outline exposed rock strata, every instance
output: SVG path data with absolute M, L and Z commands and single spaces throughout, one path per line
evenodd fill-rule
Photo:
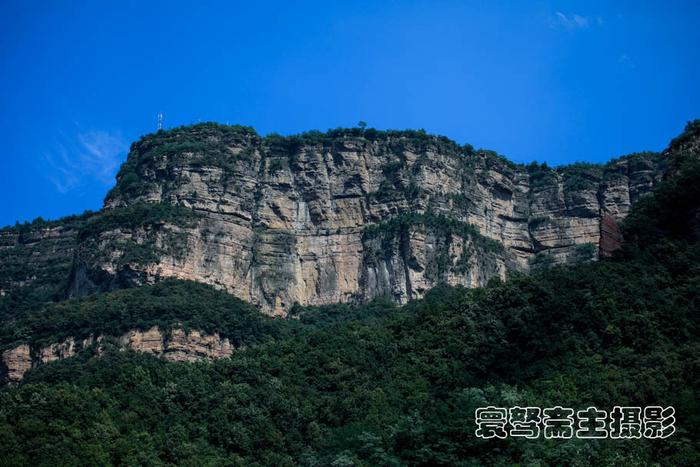
M 195 330 L 187 332 L 182 329 L 176 328 L 170 331 L 169 335 L 156 326 L 144 331 L 138 330 L 132 330 L 119 337 L 115 341 L 120 349 L 128 349 L 152 354 L 170 361 L 178 361 L 213 360 L 230 356 L 234 349 L 228 339 L 222 338 L 217 334 L 204 334 Z M 102 351 L 102 343 L 105 339 L 104 335 L 96 338 L 92 337 L 76 342 L 74 338 L 70 337 L 61 342 L 32 350 L 29 345 L 24 344 L 2 352 L 1 359 L 4 368 L 0 368 L 0 381 L 4 379 L 10 382 L 19 382 L 28 370 L 37 366 L 73 356 L 79 351 L 95 345 L 98 356 Z
M 21 380 L 25 372 L 29 370 L 32 366 L 32 359 L 29 346 L 25 344 L 3 352 L 1 360 L 3 365 L 5 368 L 6 379 L 13 382 Z
M 218 334 L 208 335 L 195 330 L 187 332 L 179 328 L 173 329 L 168 337 L 157 327 L 153 327 L 145 331 L 133 330 L 120 337 L 119 342 L 121 348 L 150 353 L 171 361 L 193 361 L 199 359 L 213 360 L 230 356 L 234 349 L 227 338 L 221 338 Z
M 157 135 L 135 144 L 119 176 L 117 187 L 106 199 L 105 209 L 121 209 L 141 203 L 164 203 L 186 207 L 199 215 L 195 225 L 184 226 L 169 222 L 103 230 L 88 248 L 78 249 L 72 295 L 119 286 L 149 283 L 166 276 L 213 284 L 273 314 L 284 315 L 295 302 L 305 305 L 364 300 L 386 294 L 401 304 L 421 296 L 440 281 L 472 287 L 483 285 L 493 276 L 505 277 L 508 270 L 527 272 L 537 267 L 544 256 L 548 263 L 564 263 L 596 258 L 587 252 L 601 248 L 601 224 L 606 215 L 618 221 L 626 215 L 632 203 L 651 190 L 661 176 L 656 155 L 624 158 L 607 166 L 558 171 L 514 165 L 490 153 L 469 153 L 445 138 L 399 134 L 376 139 L 343 135 L 318 141 L 311 138 L 279 142 L 264 140 L 249 131 L 227 132 L 215 127 L 201 126 Z M 475 233 L 463 237 L 453 232 L 446 235 L 438 223 L 407 226 L 384 235 L 380 243 L 366 235 L 367 229 L 406 214 L 425 214 L 475 227 Z M 141 262 L 126 261 L 129 245 L 148 244 L 159 250 L 157 258 Z M 88 257 L 97 244 L 110 253 L 98 258 Z M 483 237 L 502 245 L 501 251 L 484 248 Z
M 603 165 L 578 164 L 554 170 L 537 166 L 515 165 L 489 151 L 474 152 L 445 138 L 414 132 L 339 131 L 286 138 L 261 138 L 248 128 L 199 125 L 150 135 L 135 143 L 101 212 L 60 221 L 0 230 L 0 313 L 11 313 L 13 300 L 25 303 L 24 289 L 40 304 L 47 300 L 147 284 L 170 276 L 211 284 L 260 307 L 266 313 L 284 315 L 295 302 L 306 305 L 368 300 L 384 294 L 401 303 L 420 297 L 440 281 L 472 287 L 485 284 L 491 277 L 505 277 L 509 271 L 529 272 L 544 265 L 570 263 L 608 255 L 621 239 L 614 231 L 634 203 L 651 190 L 660 179 L 675 170 L 667 164 L 675 153 L 700 153 L 700 138 L 694 130 L 674 140 L 666 152 L 630 155 Z M 404 215 L 425 215 L 475 228 L 445 231 L 439 222 L 420 222 L 368 236 L 369 231 Z M 127 214 L 126 222 L 103 221 L 108 214 L 128 211 L 143 205 L 176 207 L 182 212 L 153 217 Z M 498 243 L 502 249 L 494 249 L 484 239 Z

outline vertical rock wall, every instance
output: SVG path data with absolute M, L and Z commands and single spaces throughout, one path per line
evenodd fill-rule
M 526 272 L 546 264 L 596 259 L 601 240 L 601 225 L 605 216 L 618 221 L 627 214 L 630 204 L 650 190 L 661 175 L 654 155 L 622 159 L 607 165 L 568 171 L 517 166 L 491 153 L 469 153 L 445 138 L 399 133 L 374 139 L 358 136 L 265 140 L 245 131 L 231 134 L 209 127 L 195 127 L 135 144 L 113 190 L 104 204 L 108 210 L 123 209 L 145 203 L 164 203 L 188 208 L 199 215 L 196 225 L 184 226 L 171 222 L 105 230 L 99 233 L 96 244 L 110 253 L 90 260 L 78 247 L 79 273 L 99 284 L 101 277 L 126 277 L 131 286 L 147 283 L 169 276 L 212 284 L 259 306 L 269 314 L 284 315 L 295 302 L 305 305 L 370 299 L 385 294 L 400 303 L 420 297 L 439 282 L 478 287 L 494 276 L 505 277 L 508 270 Z M 384 232 L 381 241 L 367 236 L 368 230 L 405 215 L 417 215 L 415 224 Z M 133 245 L 155 245 L 159 251 L 157 257 L 143 263 L 122 261 Z M 446 233 L 443 225 L 462 225 Z M 177 251 L 167 252 L 167 246 L 178 243 Z M 185 138 L 202 144 L 177 143 Z M 72 291 L 81 295 L 80 285 Z

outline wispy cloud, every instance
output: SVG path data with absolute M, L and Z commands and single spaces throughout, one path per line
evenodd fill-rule
M 45 154 L 47 165 L 46 175 L 59 193 L 66 193 L 86 183 L 94 181 L 102 185 L 108 186 L 112 184 L 120 163 L 128 147 L 127 143 L 118 132 L 110 132 L 99 130 L 83 131 L 70 136 L 64 135 L 53 151 Z
M 560 27 L 568 30 L 583 29 L 588 28 L 593 22 L 587 17 L 576 14 L 567 15 L 558 11 L 555 15 L 551 22 L 552 27 Z M 603 19 L 599 16 L 596 20 L 596 24 L 601 24 Z
M 618 63 L 623 66 L 629 68 L 635 68 L 636 66 L 634 62 L 631 57 L 626 54 L 623 54 L 618 57 Z

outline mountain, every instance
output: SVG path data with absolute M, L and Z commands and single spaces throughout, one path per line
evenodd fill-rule
M 201 208 L 171 203 L 152 203 L 150 188 L 133 186 L 133 203 L 121 188 L 107 196 L 109 209 L 50 223 L 41 221 L 4 230 L 2 303 L 0 350 L 26 349 L 29 365 L 22 381 L 0 387 L 0 462 L 4 465 L 421 465 L 632 465 L 700 465 L 700 362 L 700 121 L 695 121 L 662 154 L 629 157 L 591 170 L 659 163 L 644 177 L 654 188 L 634 199 L 624 214 L 598 213 L 604 247 L 598 261 L 576 261 L 549 249 L 554 261 L 509 269 L 505 281 L 495 275 L 482 287 L 470 288 L 443 283 L 401 307 L 393 295 L 363 302 L 291 307 L 285 318 L 267 316 L 249 303 L 211 285 L 154 274 L 138 265 L 159 264 L 176 250 L 193 256 L 189 236 L 212 218 Z M 481 439 L 475 436 L 475 409 L 486 406 L 593 407 L 609 411 L 616 407 L 672 406 L 675 410 L 675 433 L 666 439 Z M 423 232 L 460 232 L 474 242 L 477 255 L 517 255 L 522 251 L 490 238 L 442 212 L 404 213 L 364 229 L 361 238 L 392 238 L 417 226 Z M 566 200 L 568 167 L 552 172 Z M 531 185 L 541 166 L 523 169 Z M 95 269 L 111 256 L 113 269 Z M 38 366 L 33 360 L 65 353 Z M 123 169 L 118 188 L 130 174 Z M 154 172 L 154 180 L 164 180 L 164 173 Z
M 416 299 L 440 283 L 470 287 L 484 286 L 493 276 L 504 279 L 512 273 L 527 273 L 552 264 L 569 264 L 609 255 L 621 242 L 618 225 L 636 201 L 652 190 L 665 173 L 669 152 L 633 154 L 601 165 L 583 163 L 552 169 L 543 164 L 516 165 L 490 151 L 480 150 L 419 131 L 379 131 L 371 129 L 342 129 L 284 137 L 273 135 L 262 138 L 249 127 L 202 124 L 153 133 L 134 143 L 100 212 L 49 223 L 41 222 L 0 231 L 3 260 L 0 293 L 22 302 L 27 284 L 45 291 L 40 298 L 75 297 L 156 282 L 166 277 L 207 283 L 253 304 L 267 314 L 285 316 L 293 306 L 367 301 L 386 296 L 400 304 Z

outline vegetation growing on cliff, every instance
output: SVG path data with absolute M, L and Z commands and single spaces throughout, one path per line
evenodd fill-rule
M 539 164 L 534 161 L 527 166 L 529 176 L 530 188 L 533 189 L 539 189 L 554 185 L 557 181 L 556 171 L 552 169 L 545 163 Z
M 218 334 L 231 340 L 232 344 L 249 346 L 282 336 L 281 323 L 264 316 L 255 307 L 223 291 L 219 291 L 210 286 L 193 282 L 168 279 L 154 285 L 128 289 L 50 304 L 17 316 L 12 325 L 0 327 L 0 349 L 6 349 L 24 343 L 40 346 L 58 342 L 70 337 L 82 339 L 92 336 L 119 336 L 132 329 L 146 330 L 156 325 L 164 329 L 180 327 Z
M 215 363 L 176 364 L 129 352 L 110 353 L 100 358 L 64 360 L 29 371 L 21 387 L 0 391 L 0 451 L 9 466 L 30 463 L 198 464 L 327 465 L 347 463 L 358 465 L 501 465 L 542 463 L 575 465 L 634 464 L 697 465 L 700 423 L 694 355 L 698 348 L 697 286 L 700 251 L 697 243 L 676 242 L 647 246 L 642 254 L 631 250 L 614 260 L 568 268 L 557 268 L 472 290 L 443 287 L 391 314 L 379 305 L 352 320 L 333 319 L 332 307 L 309 310 L 307 332 L 251 348 Z M 511 407 L 515 405 L 551 406 L 561 404 L 581 409 L 591 405 L 610 410 L 615 405 L 674 405 L 677 433 L 662 443 L 648 440 L 481 440 L 475 437 L 474 408 L 489 405 Z
M 628 244 L 610 259 L 571 267 L 554 267 L 529 276 L 516 275 L 505 282 L 494 280 L 479 290 L 439 286 L 423 299 L 396 309 L 381 299 L 369 305 L 293 308 L 290 320 L 271 320 L 255 314 L 251 308 L 206 286 L 176 281 L 53 305 L 3 324 L 2 342 L 9 344 L 24 339 L 50 339 L 90 330 L 120 333 L 125 325 L 140 327 L 180 324 L 257 344 L 215 363 L 172 363 L 134 352 L 108 352 L 98 359 L 86 354 L 29 370 L 20 386 L 0 388 L 0 458 L 5 465 L 467 465 L 700 465 L 700 386 L 697 356 L 700 351 L 700 252 L 698 214 L 700 210 L 700 164 L 691 158 L 678 158 L 679 173 L 660 184 L 654 194 L 636 204 L 623 227 Z M 676 433 L 666 440 L 521 440 L 482 440 L 475 437 L 474 409 L 489 405 L 505 407 L 563 405 L 571 408 L 662 405 L 676 408 Z M 473 235 L 472 227 L 427 214 L 422 217 L 399 217 L 366 230 L 365 241 L 393 236 L 416 224 Z
M 700 208 L 699 204 L 700 196 L 700 159 L 694 156 L 680 155 L 674 158 L 673 162 L 679 172 L 663 182 L 649 195 L 639 200 L 623 223 L 623 233 L 626 239 L 636 245 L 644 247 L 668 240 L 676 240 L 689 241 L 696 240 L 700 234 Z
M 544 163 L 532 162 L 526 166 L 531 188 L 537 190 L 554 187 L 561 177 L 563 181 L 564 190 L 570 192 L 585 190 L 596 191 L 601 182 L 607 182 L 625 177 L 632 173 L 642 173 L 646 171 L 650 177 L 663 172 L 666 166 L 666 158 L 663 154 L 655 152 L 645 152 L 632 154 L 611 160 L 603 164 L 580 162 L 564 165 L 553 168 Z
M 247 151 L 236 156 L 230 151 L 229 146 L 246 146 L 261 139 L 253 128 L 237 125 L 222 125 L 214 123 L 203 123 L 190 126 L 183 126 L 146 135 L 132 145 L 127 160 L 123 163 L 117 176 L 117 185 L 107 194 L 107 199 L 116 200 L 122 197 L 139 196 L 146 194 L 154 182 L 146 175 L 156 165 L 171 168 L 176 163 L 185 162 L 191 166 L 220 166 L 228 176 L 233 172 L 236 160 L 242 159 L 248 162 L 251 156 Z
M 672 149 L 679 149 L 683 146 L 694 141 L 700 140 L 700 118 L 687 122 L 687 123 L 682 134 L 672 140 L 670 145 Z
M 24 311 L 41 307 L 44 303 L 62 298 L 71 266 L 78 233 L 88 219 L 94 215 L 87 210 L 83 215 L 70 216 L 54 221 L 49 221 L 39 218 L 30 223 L 17 224 L 0 230 L 0 326 L 8 320 Z
M 155 133 L 144 137 L 132 145 L 127 161 L 123 164 L 117 177 L 117 183 L 107 196 L 108 204 L 121 205 L 136 199 L 144 199 L 158 188 L 158 183 L 169 183 L 181 175 L 176 167 L 206 167 L 220 170 L 221 183 L 226 184 L 234 175 L 242 173 L 275 176 L 287 166 L 294 172 L 307 155 L 317 151 L 337 157 L 338 153 L 354 147 L 361 147 L 368 151 L 390 151 L 401 159 L 409 152 L 420 156 L 410 173 L 406 171 L 407 164 L 401 160 L 390 163 L 384 169 L 386 178 L 377 191 L 369 196 L 382 200 L 403 197 L 411 203 L 421 197 L 422 190 L 415 171 L 424 164 L 429 163 L 431 154 L 451 155 L 458 158 L 464 166 L 464 176 L 472 176 L 487 184 L 492 182 L 489 175 L 493 169 L 509 177 L 524 173 L 528 174 L 531 189 L 537 191 L 553 187 L 562 180 L 567 193 L 585 190 L 596 191 L 601 183 L 623 178 L 633 172 L 638 174 L 648 169 L 650 178 L 664 165 L 663 158 L 659 153 L 645 153 L 635 154 L 603 164 L 589 164 L 579 163 L 553 168 L 534 162 L 526 166 L 514 163 L 492 151 L 485 149 L 476 150 L 468 144 L 462 146 L 443 136 L 430 135 L 423 130 L 379 130 L 365 127 L 332 129 L 325 132 L 313 131 L 285 136 L 274 133 L 261 137 L 250 127 L 204 123 Z
M 172 229 L 171 227 L 182 228 L 193 227 L 201 216 L 193 210 L 182 206 L 165 203 L 147 203 L 139 202 L 129 206 L 102 211 L 88 219 L 82 226 L 79 232 L 80 246 L 80 259 L 87 262 L 102 261 L 114 261 L 117 265 L 136 264 L 147 264 L 157 261 L 160 255 L 165 254 L 177 257 L 184 252 L 186 239 L 181 232 Z M 160 231 L 164 239 L 158 247 L 154 235 L 144 233 L 153 230 Z M 110 233 L 115 230 L 121 232 L 125 231 L 130 234 L 126 236 L 114 236 Z M 110 252 L 111 258 L 105 256 L 104 251 Z
M 28 372 L 20 387 L 0 389 L 0 451 L 5 465 L 134 464 L 390 465 L 631 464 L 699 465 L 700 382 L 696 379 L 700 324 L 698 296 L 700 249 L 694 217 L 698 207 L 698 163 L 688 161 L 678 179 L 664 182 L 653 197 L 636 207 L 624 231 L 634 241 L 612 259 L 568 268 L 555 267 L 530 276 L 516 276 L 505 283 L 495 280 L 481 290 L 441 287 L 395 312 L 379 301 L 366 307 L 337 306 L 293 310 L 298 321 L 259 321 L 246 305 L 219 295 L 209 287 L 177 282 L 57 305 L 17 323 L 17 332 L 53 337 L 86 329 L 119 331 L 124 323 L 158 324 L 180 322 L 212 332 L 223 332 L 243 339 L 259 335 L 263 343 L 214 363 L 175 364 L 131 352 L 110 353 L 100 358 L 79 357 L 49 364 Z M 516 405 L 588 407 L 670 405 L 676 408 L 676 434 L 660 443 L 647 440 L 481 440 L 475 437 L 474 409 L 486 405 L 510 407 Z M 366 233 L 376 235 L 432 219 L 397 219 Z
M 363 241 L 372 238 L 380 238 L 391 239 L 397 237 L 411 227 L 424 227 L 437 235 L 446 236 L 457 235 L 463 238 L 469 238 L 480 248 L 486 251 L 502 252 L 504 247 L 501 243 L 483 236 L 474 225 L 430 212 L 424 213 L 404 213 L 383 222 L 367 226 L 363 233 Z
M 429 150 L 452 153 L 456 155 L 471 156 L 475 153 L 471 145 L 461 146 L 445 136 L 430 135 L 423 130 L 378 130 L 371 128 L 337 128 L 324 132 L 312 131 L 286 136 L 273 133 L 261 138 L 252 127 L 223 125 L 212 123 L 202 123 L 157 132 L 143 137 L 132 146 L 127 160 L 122 166 L 117 176 L 117 183 L 107 196 L 108 201 L 146 195 L 153 186 L 152 173 L 156 170 L 170 170 L 175 163 L 184 163 L 190 166 L 210 166 L 222 168 L 225 178 L 234 173 L 238 160 L 250 165 L 254 148 L 259 149 L 263 158 L 273 156 L 267 172 L 273 174 L 282 168 L 279 156 L 289 157 L 291 167 L 302 148 L 319 147 L 331 151 L 341 150 L 346 142 L 353 141 L 372 143 L 381 142 L 388 144 L 395 152 L 411 151 L 423 155 Z M 230 147 L 242 148 L 242 152 L 234 154 Z
M 116 229 L 123 229 L 128 230 L 163 223 L 169 223 L 185 227 L 194 225 L 199 216 L 195 211 L 182 206 L 165 203 L 136 203 L 126 207 L 102 211 L 91 217 L 81 226 L 79 237 L 83 239 L 96 237 L 104 232 Z

